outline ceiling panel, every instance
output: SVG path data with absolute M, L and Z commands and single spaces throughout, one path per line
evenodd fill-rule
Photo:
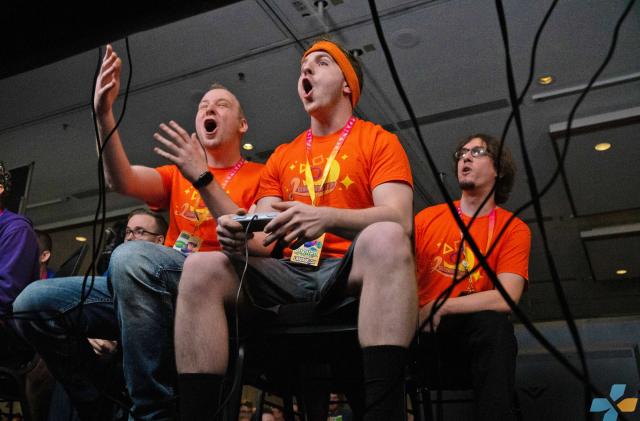
M 638 250 L 640 250 L 640 235 L 622 237 L 599 239 L 593 239 L 585 242 L 588 253 L 592 262 L 596 279 L 600 281 L 621 282 L 625 282 L 631 279 L 636 279 L 640 278 L 640 261 L 638 258 Z M 615 272 L 622 269 L 628 272 L 619 275 Z
M 131 43 L 135 66 L 135 85 L 155 84 L 174 77 L 185 77 L 191 73 L 204 71 L 260 52 L 265 49 L 280 45 L 287 40 L 282 31 L 254 0 L 236 3 L 219 9 L 132 36 Z
M 364 20 L 369 20 L 371 15 L 368 2 L 359 0 L 328 0 L 321 2 L 314 0 L 268 0 L 268 4 L 281 18 L 285 24 L 293 31 L 298 38 L 305 38 L 317 35 L 324 32 L 328 32 L 337 28 L 355 24 Z M 404 12 L 407 8 L 422 7 L 431 3 L 437 3 L 437 0 L 379 0 L 375 2 L 379 13 L 383 16 L 400 10 Z M 322 3 L 324 7 L 321 12 L 318 8 L 318 3 Z
M 584 215 L 636 208 L 640 208 L 640 196 L 637 184 L 638 178 L 638 164 L 640 160 L 640 149 L 638 148 L 640 124 L 634 124 L 629 126 L 616 128 L 575 136 L 570 144 L 565 165 L 565 169 L 572 195 L 579 215 Z M 610 142 L 613 146 L 607 151 L 599 152 L 594 149 L 595 145 L 602 142 Z

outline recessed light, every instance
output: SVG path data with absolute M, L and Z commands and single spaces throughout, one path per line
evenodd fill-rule
M 554 82 L 554 77 L 550 75 L 543 75 L 545 76 L 540 76 L 537 81 L 539 85 L 548 85 Z
M 81 242 L 86 242 L 87 240 L 87 238 L 83 236 L 76 236 L 75 239 L 76 241 Z
M 625 269 L 618 269 L 617 271 L 616 269 L 616 274 L 619 275 L 623 275 L 627 274 L 628 271 Z
M 253 150 L 254 146 L 250 143 L 244 143 L 246 144 L 242 144 L 244 145 L 242 146 L 244 150 Z
M 611 143 L 606 142 L 603 142 L 596 144 L 594 147 L 595 150 L 600 152 L 605 151 L 611 148 Z

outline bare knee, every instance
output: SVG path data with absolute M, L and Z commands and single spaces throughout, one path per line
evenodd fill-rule
M 387 268 L 410 265 L 412 262 L 412 252 L 409 238 L 400 224 L 393 222 L 379 222 L 371 225 L 364 229 L 357 239 L 354 258 L 363 261 L 364 265 L 370 267 L 378 267 L 382 265 Z
M 184 302 L 197 303 L 209 300 L 216 297 L 224 298 L 235 283 L 235 273 L 231 265 L 227 256 L 219 252 L 203 252 L 190 255 L 185 261 L 181 278 L 178 290 L 178 296 L 180 300 Z

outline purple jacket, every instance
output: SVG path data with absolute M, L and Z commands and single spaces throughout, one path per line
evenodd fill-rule
M 39 256 L 36 236 L 31 223 L 27 218 L 4 209 L 0 214 L 0 315 L 11 313 L 11 305 L 19 293 L 31 282 L 39 278 L 39 269 L 38 260 Z

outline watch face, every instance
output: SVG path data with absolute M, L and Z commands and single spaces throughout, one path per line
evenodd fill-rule
M 207 185 L 212 181 L 213 181 L 213 175 L 209 170 L 201 175 L 200 176 L 193 184 L 194 187 L 198 189 Z

